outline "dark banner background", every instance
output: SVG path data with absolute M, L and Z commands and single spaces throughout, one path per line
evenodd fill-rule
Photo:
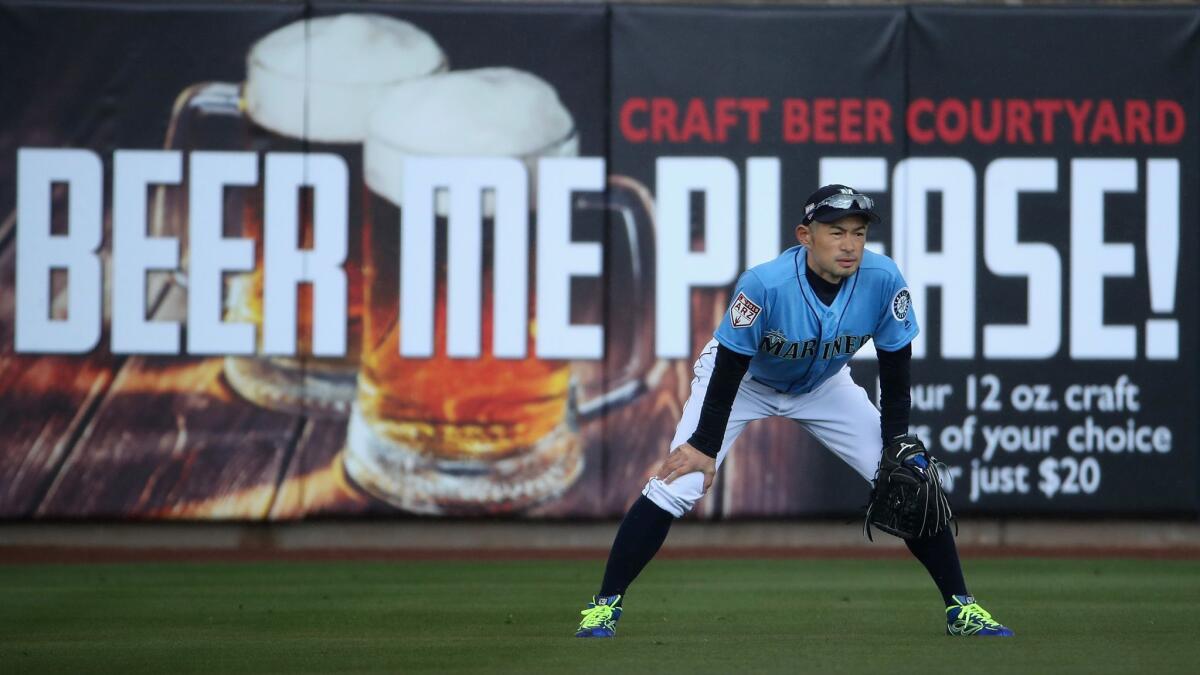
M 1195 315 L 1188 299 L 1198 280 L 1186 260 L 1196 246 L 1194 226 L 1197 145 L 1193 132 L 1171 145 L 1115 142 L 1106 136 L 1076 142 L 1064 112 L 1054 120 L 1052 139 L 1041 135 L 1041 118 L 1034 118 L 1036 137 L 1009 139 L 918 142 L 906 133 L 906 110 L 912 101 L 1041 99 L 1111 101 L 1172 99 L 1183 105 L 1189 130 L 1196 124 L 1197 16 L 1192 10 L 1133 10 L 920 8 L 764 10 L 617 7 L 613 13 L 613 117 L 618 119 L 632 98 L 664 96 L 680 106 L 697 97 L 711 106 L 718 97 L 761 97 L 770 102 L 756 143 L 744 129 L 734 129 L 727 141 L 672 141 L 664 130 L 659 143 L 615 129 L 612 159 L 621 171 L 650 179 L 658 155 L 726 156 L 741 167 L 749 156 L 780 157 L 781 247 L 791 243 L 791 221 L 811 187 L 827 180 L 819 175 L 822 158 L 875 157 L 887 162 L 889 186 L 877 186 L 885 221 L 870 237 L 894 247 L 891 223 L 898 219 L 894 167 L 904 157 L 961 158 L 973 170 L 975 222 L 941 221 L 942 194 L 928 194 L 926 227 L 930 251 L 939 252 L 944 229 L 975 227 L 974 357 L 941 357 L 941 323 L 966 318 L 943 308 L 941 288 L 929 289 L 923 329 L 928 354 L 914 363 L 914 382 L 928 397 L 918 394 L 912 420 L 952 471 L 956 504 L 961 510 L 997 513 L 1097 512 L 1148 513 L 1192 509 L 1195 504 L 1195 388 L 1161 386 L 1183 374 L 1193 375 Z M 1000 157 L 1057 159 L 1058 191 L 1020 195 L 1018 240 L 1051 244 L 1061 259 L 1061 345 L 1054 357 L 1039 360 L 987 359 L 983 355 L 984 325 L 1026 322 L 1028 278 L 999 276 L 984 265 L 985 171 Z M 1104 197 L 1105 243 L 1131 242 L 1135 247 L 1133 276 L 1105 280 L 1104 322 L 1138 327 L 1137 358 L 1117 362 L 1070 357 L 1071 160 L 1127 157 L 1138 164 L 1138 190 Z M 725 515 L 756 516 L 852 510 L 859 502 L 857 477 L 805 435 L 785 427 L 769 440 L 757 438 L 753 426 L 728 462 L 722 484 Z M 1179 159 L 1180 249 L 1173 317 L 1179 321 L 1179 360 L 1146 360 L 1144 322 L 1150 318 L 1147 261 L 1158 252 L 1146 250 L 1146 159 Z M 892 138 L 870 142 L 864 134 L 839 134 L 833 123 L 825 140 L 785 135 L 787 98 L 882 99 L 890 105 Z M 1173 445 L 1169 453 L 1076 453 L 1065 446 L 1069 431 L 1089 418 L 1099 427 L 1169 428 Z M 1139 411 L 1069 411 L 1065 398 L 1071 385 L 1114 385 L 1123 374 L 1140 387 Z M 973 447 L 948 449 L 939 442 L 947 427 L 966 425 L 973 414 Z M 855 378 L 874 393 L 875 363 L 867 359 L 853 364 Z M 846 48 L 830 49 L 826 35 L 857 36 Z M 693 348 L 709 336 L 705 320 L 695 320 Z M 1023 408 L 1032 394 L 1034 409 L 1014 409 L 1013 390 Z M 968 403 L 968 378 L 974 380 L 975 404 Z M 921 119 L 923 130 L 936 125 L 933 113 Z M 775 486 L 780 475 L 801 485 Z M 983 427 L 989 428 L 994 445 L 989 453 Z M 697 218 L 694 235 L 700 239 L 704 224 Z M 1139 45 L 1137 50 L 1110 48 L 1118 44 Z M 911 281 L 916 272 L 900 263 Z
M 978 142 L 911 144 L 911 155 L 964 156 L 977 171 L 977 194 L 984 195 L 983 169 L 994 157 L 1046 157 L 1058 159 L 1058 192 L 1022 195 L 1018 215 L 1020 240 L 1054 245 L 1063 263 L 1062 345 L 1055 358 L 1045 361 L 939 362 L 922 371 L 921 380 L 961 385 L 969 375 L 997 375 L 1003 409 L 979 412 L 980 425 L 1058 426 L 1062 431 L 1048 453 L 998 451 L 990 462 L 977 454 L 944 455 L 965 471 L 1028 466 L 1030 493 L 980 494 L 971 506 L 1010 511 L 1058 511 L 1084 513 L 1094 510 L 1139 513 L 1173 510 L 1196 504 L 1196 429 L 1197 389 L 1189 383 L 1196 373 L 1195 351 L 1197 274 L 1190 260 L 1198 246 L 1196 231 L 1199 144 L 1195 132 L 1200 116 L 1200 18 L 1191 10 L 1031 9 L 1010 15 L 996 9 L 975 9 L 957 12 L 942 8 L 913 8 L 910 23 L 910 99 L 981 98 L 1067 99 L 1122 102 L 1172 99 L 1184 107 L 1188 131 L 1176 144 L 1134 143 L 1122 129 L 1120 143 L 1107 134 L 1076 141 L 1070 125 L 1057 121 L 1053 142 L 984 145 Z M 1130 242 L 1135 247 L 1132 277 L 1105 280 L 1104 322 L 1138 327 L 1136 360 L 1098 361 L 1069 356 L 1071 160 L 1093 158 L 1125 158 L 1137 161 L 1137 191 L 1105 196 L 1103 233 L 1106 242 Z M 1179 257 L 1175 298 L 1170 317 L 1179 321 L 1179 360 L 1147 360 L 1145 321 L 1157 315 L 1150 311 L 1148 268 L 1162 253 L 1146 246 L 1147 159 L 1176 158 L 1179 163 Z M 1086 423 L 1088 416 L 1099 426 L 1167 427 L 1174 443 L 1170 453 L 1077 454 L 1061 447 L 1070 427 Z M 1025 321 L 1025 281 L 997 276 L 979 267 L 977 319 L 1000 323 Z M 1069 411 L 1063 398 L 1071 384 L 1114 384 L 1122 374 L 1140 386 L 1140 411 Z M 1021 384 L 1047 383 L 1057 410 L 1021 412 L 1012 409 L 1012 388 Z M 1068 494 L 1060 486 L 1090 456 L 1102 474 L 1095 493 Z M 960 423 L 969 412 L 959 397 L 943 412 L 922 416 L 922 422 L 937 427 Z M 976 329 L 976 344 L 982 344 L 982 330 Z
M 822 182 L 849 182 L 877 197 L 884 222 L 869 235 L 914 280 L 912 232 L 921 227 L 931 253 L 940 252 L 954 228 L 973 228 L 974 321 L 946 308 L 945 288 L 932 284 L 924 297 L 923 356 L 914 361 L 914 424 L 952 471 L 954 502 L 961 512 L 988 514 L 1195 514 L 1198 507 L 1195 268 L 1200 112 L 1200 10 L 1193 8 L 757 8 L 545 5 L 209 4 L 156 5 L 0 2 L 0 372 L 0 518 L 84 518 L 287 519 L 318 516 L 398 516 L 406 512 L 364 493 L 341 473 L 346 421 L 264 410 L 238 397 L 224 380 L 220 358 L 111 355 L 106 334 L 96 351 L 74 357 L 14 353 L 16 159 L 18 147 L 68 147 L 93 149 L 105 163 L 105 218 L 109 218 L 113 150 L 162 148 L 174 99 L 186 86 L 203 81 L 242 82 L 250 46 L 269 32 L 307 16 L 370 12 L 408 20 L 437 39 L 453 70 L 509 65 L 548 81 L 575 119 L 582 157 L 606 157 L 609 172 L 657 194 L 658 163 L 663 157 L 724 158 L 737 169 L 738 223 L 708 218 L 701 198 L 692 198 L 686 225 L 697 253 L 712 227 L 737 230 L 738 270 L 757 262 L 766 241 L 788 248 L 805 196 Z M 644 392 L 630 403 L 577 421 L 585 469 L 562 495 L 521 513 L 534 518 L 615 517 L 624 511 L 666 450 L 692 377 L 691 363 L 727 305 L 733 277 L 699 285 L 687 295 L 686 356 L 665 358 Z M 776 418 L 749 426 L 695 515 L 706 519 L 854 514 L 866 497 L 863 482 L 794 423 Z M 998 275 L 985 262 L 986 171 L 998 157 L 1056 160 L 1057 189 L 1020 194 L 1018 241 L 1049 244 L 1060 259 L 1061 334 L 1059 351 L 1044 359 L 987 358 L 984 325 L 1026 322 L 1028 278 Z M 1110 135 L 1076 140 L 1068 117 L 1059 112 L 1047 139 L 1038 116 L 1031 123 L 1033 137 L 925 141 L 905 129 L 909 106 L 922 101 L 1113 101 L 1175 101 L 1184 111 L 1186 130 L 1177 142 L 1116 142 Z M 1133 244 L 1133 275 L 1104 280 L 1104 322 L 1134 327 L 1136 355 L 1112 361 L 1071 357 L 1072 161 L 1125 158 L 1136 165 L 1137 188 L 1104 197 L 1104 242 Z M 652 343 L 657 326 L 628 310 L 631 293 L 651 303 L 655 287 L 632 288 L 628 242 L 596 214 L 579 216 L 573 237 L 603 244 L 605 279 L 573 282 L 577 319 L 604 317 L 607 359 L 572 363 L 572 378 L 613 383 L 638 345 Z M 1150 159 L 1178 161 L 1179 239 L 1172 307 L 1152 312 L 1149 269 L 1170 255 L 1146 245 L 1147 166 Z M 929 218 L 918 223 L 898 196 L 908 187 L 897 167 L 920 158 L 956 159 L 969 169 L 975 222 L 940 215 L 952 198 L 937 192 L 921 195 Z M 1075 452 L 1065 438 L 1087 422 L 1102 427 L 1166 428 L 1170 452 Z M 1089 385 L 1114 385 L 1122 376 L 1138 387 L 1137 410 L 1068 410 L 1068 394 Z M 1146 321 L 1178 321 L 1178 359 L 1147 359 Z M 945 356 L 946 323 L 971 334 L 972 354 Z M 179 289 L 164 288 L 155 317 L 184 321 Z M 876 364 L 869 355 L 852 363 L 854 378 L 875 397 Z M 1034 439 L 986 452 L 989 437 L 1002 441 L 1005 428 Z M 734 121 L 719 134 L 715 110 L 731 98 Z M 965 423 L 971 428 L 971 449 L 952 444 Z M 920 132 L 936 126 L 932 112 L 920 118 Z M 868 109 L 887 116 L 880 126 L 867 122 Z M 1048 445 L 1036 441 L 1047 427 L 1057 429 Z M 658 267 L 654 277 L 692 272 Z M 69 196 L 55 193 L 56 218 Z

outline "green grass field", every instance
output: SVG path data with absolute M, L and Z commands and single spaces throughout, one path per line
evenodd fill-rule
M 1193 673 L 1200 670 L 1200 561 L 1064 560 L 969 560 L 967 578 L 983 604 L 1018 633 L 1014 640 L 953 639 L 943 635 L 941 608 L 932 585 L 917 564 L 909 560 L 655 561 L 634 587 L 616 640 L 576 640 L 571 636 L 581 605 L 596 584 L 601 562 L 427 562 L 247 563 L 0 566 L 0 673 L 466 672 L 747 673 L 770 672 L 833 672 Z

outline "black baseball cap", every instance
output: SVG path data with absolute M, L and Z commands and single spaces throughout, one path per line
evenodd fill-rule
M 877 223 L 881 220 L 874 210 L 874 201 L 869 197 L 847 186 L 839 184 L 831 184 L 820 188 L 809 196 L 805 203 L 805 212 L 802 223 L 807 224 L 813 221 L 826 222 L 833 222 L 850 215 L 861 215 L 867 218 L 869 223 Z

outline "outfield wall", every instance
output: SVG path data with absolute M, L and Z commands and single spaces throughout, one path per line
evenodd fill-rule
M 288 520 L 429 515 L 463 518 L 607 519 L 621 514 L 665 452 L 692 379 L 691 362 L 727 308 L 738 272 L 790 248 L 804 197 L 818 184 L 844 182 L 877 197 L 884 222 L 870 231 L 871 247 L 894 258 L 906 275 L 920 335 L 914 345 L 913 429 L 948 466 L 949 490 L 960 513 L 981 516 L 1187 517 L 1200 515 L 1194 303 L 1200 100 L 1200 7 L 669 6 L 582 4 L 191 3 L 1 2 L 0 21 L 0 518 L 7 520 Z M 772 419 L 744 432 L 695 517 L 731 520 L 847 516 L 863 504 L 867 486 L 795 423 Z M 876 398 L 876 367 L 870 342 L 851 363 L 852 377 Z
M 39 562 L 199 561 L 226 560 L 418 560 L 605 559 L 611 546 L 615 525 L 610 522 L 494 521 L 443 519 L 436 521 L 367 521 L 260 523 L 50 523 L 30 522 L 0 524 L 0 563 Z M 969 558 L 991 557 L 1200 559 L 1200 527 L 1194 521 L 1085 519 L 1081 520 L 970 517 L 955 534 L 958 548 Z M 911 558 L 901 539 L 885 535 L 868 542 L 857 523 L 808 519 L 784 521 L 677 522 L 659 558 Z

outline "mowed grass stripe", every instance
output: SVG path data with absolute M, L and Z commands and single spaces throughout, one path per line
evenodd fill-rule
M 655 561 L 632 589 L 616 641 L 584 641 L 570 637 L 580 609 L 602 574 L 602 561 L 235 563 L 0 566 L 0 671 L 26 673 L 504 672 L 753 673 L 963 672 L 1062 673 L 1195 672 L 1200 656 L 1194 613 L 1200 604 L 1200 561 L 990 559 L 966 562 L 968 582 L 983 604 L 1018 633 L 1014 640 L 962 640 L 945 637 L 937 594 L 923 570 L 912 560 L 817 560 Z

